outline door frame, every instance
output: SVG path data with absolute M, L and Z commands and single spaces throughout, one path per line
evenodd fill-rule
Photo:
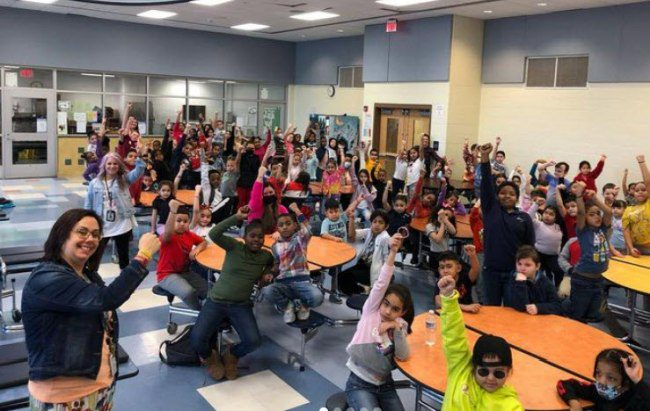
M 430 110 L 430 116 L 429 118 L 431 127 L 431 123 L 432 105 L 401 104 L 391 103 L 375 103 L 374 107 L 373 124 L 373 131 L 372 136 L 373 148 L 375 140 L 379 141 L 380 136 L 381 116 L 381 109 L 395 109 L 399 110 L 403 109 L 414 110 Z
M 2 93 L 2 135 L 2 166 L 0 166 L 0 177 L 5 178 L 25 178 L 56 177 L 58 152 L 57 141 L 57 114 L 56 91 L 52 89 L 28 88 L 17 88 L 3 88 Z M 12 99 L 17 98 L 41 98 L 47 100 L 47 131 L 43 133 L 14 133 L 12 121 L 13 110 Z M 33 141 L 47 141 L 47 164 L 35 164 L 13 165 L 13 141 Z M 14 134 L 18 134 L 19 138 L 14 138 Z

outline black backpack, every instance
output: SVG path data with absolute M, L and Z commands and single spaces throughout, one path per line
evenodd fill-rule
M 171 340 L 163 341 L 159 349 L 159 356 L 162 362 L 168 365 L 175 365 L 196 366 L 201 364 L 198 353 L 192 348 L 190 341 L 190 336 L 193 326 L 190 324 L 185 327 L 176 337 Z M 165 355 L 162 354 L 164 350 Z

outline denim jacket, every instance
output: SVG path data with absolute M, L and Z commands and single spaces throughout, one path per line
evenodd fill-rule
M 22 309 L 26 343 L 28 351 L 29 373 L 30 380 L 43 380 L 59 376 L 80 376 L 96 379 L 101 363 L 102 342 L 104 336 L 103 315 L 104 311 L 112 311 L 115 322 L 114 337 L 116 342 L 119 332 L 115 310 L 128 299 L 149 272 L 138 261 L 132 261 L 109 286 L 105 285 L 98 273 L 94 272 L 87 273 L 90 283 L 81 278 L 68 265 L 51 262 L 42 262 L 33 270 L 24 287 L 22 298 Z
M 103 216 L 104 198 L 105 187 L 103 181 L 95 178 L 89 183 L 88 192 L 84 204 L 84 209 L 90 209 L 96 212 L 99 216 Z M 132 217 L 135 213 L 135 209 L 132 203 L 130 194 L 128 188 L 122 190 L 117 182 L 110 187 L 111 193 L 116 202 L 117 212 L 118 219 L 127 219 Z M 126 179 L 129 186 L 144 174 L 146 166 L 144 162 L 139 158 L 137 158 L 135 168 L 126 175 Z

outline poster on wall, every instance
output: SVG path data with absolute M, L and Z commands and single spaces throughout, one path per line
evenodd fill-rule
M 318 128 L 321 132 L 321 136 L 325 135 L 329 138 L 335 138 L 338 140 L 344 140 L 347 148 L 353 147 L 356 145 L 359 138 L 359 131 L 360 121 L 359 117 L 353 116 L 311 114 L 310 117 L 310 124 L 312 125 L 312 129 Z
M 267 128 L 273 131 L 276 127 L 280 127 L 281 123 L 281 107 L 264 107 L 262 114 L 262 131 L 266 130 Z

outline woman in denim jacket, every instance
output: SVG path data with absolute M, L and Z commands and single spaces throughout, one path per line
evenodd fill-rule
M 29 362 L 30 411 L 83 409 L 93 411 L 111 409 L 116 376 L 118 371 L 116 359 L 118 324 L 115 310 L 127 300 L 148 274 L 147 265 L 152 256 L 160 247 L 160 242 L 154 234 L 146 233 L 140 239 L 138 253 L 134 259 L 109 286 L 105 285 L 98 273 L 89 269 L 90 264 L 102 257 L 97 253 L 102 235 L 102 220 L 93 210 L 73 209 L 65 212 L 55 223 L 44 246 L 44 260 L 33 270 L 24 287 L 22 301 L 22 308 Z
M 89 184 L 87 196 L 84 205 L 84 209 L 91 209 L 102 218 L 104 227 L 103 232 L 104 236 L 97 251 L 98 256 L 97 265 L 99 263 L 109 240 L 114 239 L 118 255 L 120 268 L 124 269 L 129 263 L 128 247 L 132 236 L 132 230 L 136 225 L 134 216 L 135 211 L 129 191 L 129 186 L 144 174 L 146 165 L 138 156 L 134 169 L 127 173 L 124 163 L 117 153 L 111 151 L 102 160 L 99 173 Z M 146 151 L 146 147 L 141 146 L 139 154 Z M 94 271 L 98 269 L 98 265 L 90 268 Z

